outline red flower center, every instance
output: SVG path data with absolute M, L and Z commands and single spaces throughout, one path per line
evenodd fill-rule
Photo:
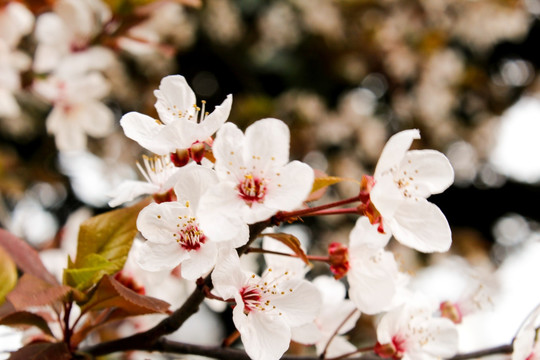
M 254 176 L 250 173 L 245 175 L 243 181 L 239 184 L 237 188 L 240 196 L 250 207 L 253 202 L 263 202 L 264 197 L 266 193 L 266 186 L 264 180 Z
M 177 241 L 181 247 L 188 251 L 197 250 L 201 247 L 201 244 L 204 244 L 206 240 L 206 237 L 196 224 L 188 223 L 184 227 L 180 232 L 179 230 L 177 237 Z

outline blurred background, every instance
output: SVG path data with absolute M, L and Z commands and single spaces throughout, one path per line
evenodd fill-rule
M 429 198 L 443 210 L 453 230 L 453 245 L 449 254 L 424 256 L 392 244 L 406 270 L 419 274 L 418 286 L 434 293 L 455 292 L 457 269 L 462 270 L 497 294 L 485 301 L 493 311 L 473 321 L 486 327 L 461 345 L 464 350 L 508 342 L 532 307 L 540 303 L 539 266 L 540 136 L 540 51 L 540 0 L 191 0 L 175 1 L 126 0 L 84 1 L 45 0 L 5 1 L 0 2 L 0 226 L 24 238 L 41 250 L 58 248 L 69 229 L 66 225 L 73 213 L 95 214 L 108 210 L 108 195 L 122 180 L 138 178 L 135 166 L 144 150 L 123 135 L 118 119 L 131 110 L 155 116 L 153 91 L 166 74 L 183 74 L 199 99 L 205 99 L 209 110 L 233 93 L 233 107 L 229 120 L 243 128 L 263 117 L 276 117 L 286 122 L 292 131 L 291 155 L 330 175 L 359 179 L 372 172 L 386 139 L 399 130 L 418 127 L 423 138 L 412 146 L 437 149 L 447 155 L 455 169 L 455 184 L 442 194 Z M 315 252 L 323 252 L 330 241 L 346 242 L 355 217 L 333 216 L 306 222 L 293 228 Z M 329 190 L 321 202 L 353 196 L 358 190 L 356 183 L 341 183 Z M 438 277 L 422 275 L 427 265 L 431 265 Z M 63 88 L 71 89 L 77 96 L 62 94 Z M 72 111 L 79 106 L 82 115 Z

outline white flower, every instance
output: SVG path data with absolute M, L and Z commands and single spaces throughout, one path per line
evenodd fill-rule
M 135 112 L 131 112 L 123 116 L 120 123 L 124 130 L 126 136 L 136 141 L 143 147 L 157 154 L 162 155 L 173 153 L 178 149 L 187 149 L 197 142 L 204 142 L 219 129 L 227 119 L 230 112 L 232 101 L 232 95 L 228 96 L 221 105 L 216 107 L 211 114 L 206 113 L 204 107 L 200 109 L 196 104 L 196 97 L 183 76 L 173 75 L 162 79 L 159 89 L 154 92 L 157 99 L 155 106 L 159 115 L 159 122 L 146 115 Z
M 215 167 L 220 183 L 207 192 L 201 202 L 202 212 L 201 223 L 219 223 L 216 232 L 221 228 L 236 227 L 243 223 L 250 224 L 267 219 L 279 211 L 290 211 L 299 207 L 311 191 L 314 175 L 313 171 L 308 165 L 298 161 L 289 162 L 289 128 L 279 119 L 264 119 L 254 123 L 246 129 L 245 135 L 232 123 L 225 124 L 219 131 L 213 146 L 213 152 L 216 159 Z
M 99 72 L 91 72 L 77 76 L 62 77 L 50 76 L 45 80 L 34 82 L 34 90 L 40 95 L 55 105 L 47 117 L 46 124 L 48 132 L 54 134 L 57 147 L 60 151 L 79 150 L 85 150 L 87 141 L 86 136 L 103 137 L 111 133 L 114 127 L 114 115 L 110 109 L 99 100 L 108 95 L 111 86 Z
M 540 316 L 540 305 L 538 305 L 526 319 L 520 328 L 513 342 L 513 347 L 512 360 L 536 360 L 540 359 L 540 343 L 537 339 L 537 328 L 539 324 Z
M 400 295 L 406 282 L 406 275 L 399 272 L 397 264 L 392 253 L 383 248 L 390 238 L 390 234 L 381 234 L 377 232 L 376 228 L 370 225 L 369 220 L 365 217 L 360 217 L 350 234 L 349 257 L 349 270 L 347 274 L 347 278 L 350 286 L 349 293 L 350 298 L 363 313 L 374 314 L 395 307 L 400 300 Z
M 34 16 L 31 11 L 26 8 L 25 6 L 18 2 L 11 1 L 1 7 L 0 8 L 0 40 L 3 40 L 12 50 L 16 47 L 22 37 L 30 33 L 34 24 Z
M 381 319 L 377 327 L 377 343 L 374 350 L 380 356 L 384 358 L 392 357 L 396 359 L 411 360 L 434 360 L 442 358 L 449 358 L 457 354 L 458 336 L 456 325 L 446 318 L 436 318 L 432 316 L 433 307 L 424 300 L 416 297 L 409 302 L 385 314 Z
M 390 138 L 385 147 L 378 162 L 374 175 L 374 184 L 370 194 L 370 200 L 382 218 L 383 231 L 389 230 L 399 242 L 422 252 L 447 251 L 451 244 L 451 231 L 445 216 L 438 207 L 425 199 L 431 195 L 442 192 L 452 184 L 454 177 L 453 170 L 448 160 L 442 153 L 432 150 L 417 150 L 407 151 L 413 140 L 420 137 L 418 130 L 407 130 L 399 133 Z
M 243 344 L 248 355 L 255 360 L 278 360 L 288 348 L 291 340 L 291 327 L 299 326 L 313 321 L 319 310 L 321 301 L 319 292 L 312 284 L 304 280 L 289 276 L 287 272 L 276 272 L 270 268 L 265 271 L 262 277 L 246 272 L 240 268 L 240 261 L 234 249 L 226 248 L 220 255 L 220 259 L 212 274 L 212 278 L 215 293 L 225 299 L 234 299 L 236 303 L 233 312 L 233 322 L 240 333 Z
M 154 195 L 154 201 L 159 202 L 176 200 L 173 189 L 177 177 L 173 175 L 179 170 L 170 161 L 169 157 L 165 156 L 156 156 L 151 158 L 147 156 L 143 156 L 144 169 L 137 161 L 137 166 L 146 181 L 140 181 L 128 180 L 123 182 L 111 195 L 113 199 L 109 201 L 109 206 L 114 207 L 134 199 L 141 195 L 150 194 Z
M 138 252 L 137 261 L 142 268 L 149 271 L 171 270 L 181 263 L 181 275 L 188 280 L 194 280 L 208 273 L 213 267 L 216 261 L 217 253 L 217 245 L 205 233 L 200 227 L 197 219 L 199 199 L 206 189 L 217 181 L 212 170 L 198 166 L 191 166 L 179 170 L 180 181 L 174 189 L 178 197 L 178 202 L 153 203 L 144 208 L 140 213 L 137 220 L 137 228 L 147 240 Z
M 322 294 L 322 303 L 321 310 L 314 322 L 301 327 L 293 328 L 293 340 L 303 344 L 315 344 L 317 350 L 317 354 L 321 355 L 327 345 L 329 340 L 332 339 L 330 344 L 326 352 L 326 357 L 329 358 L 337 357 L 355 351 L 356 347 L 347 341 L 344 335 L 353 328 L 361 314 L 351 300 L 345 299 L 346 293 L 345 286 L 340 282 L 328 276 L 319 276 L 312 282 Z M 338 330 L 335 337 L 336 330 Z

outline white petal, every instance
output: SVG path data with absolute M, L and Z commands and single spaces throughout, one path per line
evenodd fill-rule
M 183 76 L 177 75 L 163 77 L 160 84 L 159 89 L 153 92 L 157 99 L 155 106 L 159 114 L 160 119 L 166 124 L 170 123 L 174 119 L 178 117 L 172 114 L 180 111 L 184 113 L 193 111 L 193 106 L 196 105 L 196 98 L 194 93 Z
M 454 181 L 454 171 L 449 161 L 444 154 L 434 150 L 418 150 L 407 152 L 399 169 L 401 175 L 404 171 L 407 173 L 408 179 L 412 179 L 410 189 L 416 196 L 420 196 L 425 198 L 432 194 L 440 193 L 447 189 Z
M 251 157 L 247 164 L 250 169 L 253 165 L 258 169 L 262 170 L 268 167 L 280 167 L 285 165 L 289 160 L 290 133 L 287 125 L 281 120 L 270 118 L 257 121 L 248 127 L 245 132 L 246 140 L 246 152 Z
M 320 293 L 314 285 L 304 280 L 292 279 L 281 284 L 286 294 L 272 298 L 272 304 L 282 312 L 282 317 L 290 326 L 299 326 L 311 322 L 318 315 L 322 302 Z
M 108 202 L 110 207 L 115 207 L 124 203 L 131 201 L 136 198 L 142 195 L 147 194 L 152 194 L 159 191 L 159 186 L 147 182 L 139 181 L 127 180 L 120 184 L 110 195 L 113 199 Z
M 351 353 L 358 349 L 353 345 L 343 336 L 338 335 L 333 338 L 332 341 L 328 347 L 326 353 L 326 358 L 332 358 Z M 323 341 L 316 345 L 317 350 L 317 354 L 321 354 L 326 346 L 327 341 Z
M 339 304 L 345 299 L 346 293 L 345 285 L 340 281 L 335 280 L 333 277 L 324 275 L 322 275 L 315 278 L 312 282 L 317 288 L 320 292 L 322 297 L 322 301 L 325 307 L 331 305 Z
M 179 202 L 183 203 L 187 201 L 195 214 L 197 214 L 197 210 L 199 206 L 199 201 L 202 195 L 210 188 L 218 182 L 215 172 L 211 169 L 193 164 L 192 166 L 191 164 L 179 169 L 173 177 L 178 180 L 174 186 L 174 190 L 177 196 Z
M 450 228 L 445 216 L 437 206 L 424 199 L 418 199 L 402 202 L 395 214 L 393 219 L 389 219 L 384 225 L 388 224 L 392 233 L 397 240 L 403 244 L 422 252 L 443 252 L 448 250 L 452 241 Z
M 239 169 L 245 165 L 243 157 L 244 147 L 244 136 L 241 130 L 233 123 L 225 123 L 220 129 L 217 134 L 214 142 L 212 148 L 214 156 L 216 159 L 215 168 L 219 178 L 222 179 L 228 179 L 236 181 L 242 180 L 244 173 Z
M 164 244 L 171 243 L 176 243 L 177 227 L 176 225 L 183 216 L 192 216 L 191 211 L 187 208 L 180 204 L 175 202 L 167 202 L 159 204 L 153 203 L 145 207 L 139 214 L 137 220 L 137 228 L 148 241 Z
M 351 267 L 347 275 L 350 287 L 349 291 L 349 295 L 352 300 L 361 311 L 368 314 L 373 314 L 388 310 L 391 306 L 397 290 L 398 268 L 392 253 L 380 249 L 374 251 L 366 247 L 358 247 L 350 249 Z
M 240 260 L 236 251 L 236 250 L 230 247 L 224 247 L 219 250 L 217 265 L 211 275 L 214 287 L 214 291 L 220 296 L 225 299 L 235 298 L 239 293 L 240 289 L 247 283 L 248 279 L 247 275 L 242 270 L 240 266 Z M 243 312 L 243 302 L 238 300 L 236 308 L 242 305 L 242 314 Z
M 103 137 L 108 135 L 113 131 L 115 118 L 113 113 L 107 106 L 100 102 L 96 101 L 92 101 L 85 104 L 80 117 L 79 117 L 78 121 L 84 129 L 88 135 L 95 137 Z
M 430 321 L 426 329 L 427 333 L 431 334 L 427 343 L 422 343 L 420 350 L 429 354 L 436 358 L 450 358 L 456 354 L 458 349 L 458 332 L 455 324 L 448 319 L 444 318 L 432 318 Z
M 181 269 L 182 277 L 188 280 L 195 280 L 209 273 L 215 265 L 218 251 L 217 250 L 217 246 L 213 243 L 207 240 L 207 243 L 203 244 L 198 250 L 189 251 L 189 258 L 182 262 Z
M 82 150 L 86 149 L 87 139 L 86 135 L 80 125 L 76 120 L 70 118 L 61 108 L 61 106 L 55 106 L 47 118 L 46 123 L 47 129 L 49 133 L 53 133 L 55 136 L 55 141 L 57 148 L 61 151 L 67 151 Z
M 395 183 L 391 173 L 387 173 L 376 179 L 376 182 L 370 194 L 370 199 L 375 207 L 384 219 L 392 218 L 404 199 L 404 196 Z
M 391 236 L 389 232 L 382 234 L 378 231 L 376 225 L 372 225 L 367 217 L 360 217 L 357 221 L 349 236 L 349 245 L 351 249 L 357 246 L 366 246 L 373 249 L 382 248 L 387 244 Z
M 139 247 L 136 256 L 136 262 L 141 268 L 147 271 L 157 272 L 158 271 L 171 270 L 178 266 L 181 262 L 189 257 L 188 253 L 181 248 L 175 241 L 167 244 L 160 244 L 147 241 Z
M 298 327 L 294 327 L 291 329 L 292 333 L 292 340 L 299 343 L 307 345 L 315 344 L 317 342 L 321 339 L 323 335 L 317 326 L 313 323 L 309 323 Z
M 139 143 L 143 147 L 159 155 L 165 155 L 176 150 L 176 146 L 168 141 L 166 137 L 166 127 L 163 125 L 156 122 L 156 120 L 146 115 L 135 112 L 131 112 L 124 115 L 120 121 L 122 127 L 126 136 Z
M 354 303 L 350 300 L 342 300 L 339 304 L 328 305 L 324 304 L 320 314 L 316 320 L 326 334 L 333 334 L 337 329 L 339 334 L 344 334 L 352 329 L 355 325 L 361 314 Z
M 240 246 L 246 243 L 248 239 L 248 225 L 237 215 L 242 212 L 242 208 L 246 206 L 236 193 L 234 184 L 226 183 L 220 183 L 206 191 L 204 195 L 200 200 L 199 207 L 197 212 L 200 225 L 204 233 L 208 235 L 213 241 L 233 241 L 234 246 Z
M 314 173 L 312 168 L 306 164 L 298 161 L 294 161 L 279 169 L 279 174 L 275 174 L 268 185 L 266 195 L 264 201 L 266 206 L 281 211 L 291 211 L 300 207 L 311 191 L 314 179 Z
M 420 134 L 418 129 L 412 129 L 399 132 L 391 137 L 386 144 L 382 152 L 377 164 L 374 176 L 376 178 L 386 171 L 398 166 L 401 162 L 407 151 L 410 147 L 414 139 L 420 139 Z
M 198 141 L 202 142 L 215 133 L 225 122 L 229 116 L 232 104 L 232 95 L 229 95 L 223 102 L 222 104 L 216 107 L 212 113 L 205 117 L 201 123 L 197 123 L 192 121 L 183 121 L 182 125 L 186 127 L 183 131 L 186 131 L 186 140 L 190 145 L 195 142 Z
M 289 347 L 291 336 L 291 332 L 289 327 L 285 323 L 281 317 L 271 317 L 267 316 L 263 313 L 253 312 L 248 315 L 245 321 L 237 321 L 244 315 L 234 316 L 239 312 L 235 309 L 233 312 L 233 318 L 235 325 L 239 331 L 246 351 L 250 358 L 254 360 L 278 360 Z

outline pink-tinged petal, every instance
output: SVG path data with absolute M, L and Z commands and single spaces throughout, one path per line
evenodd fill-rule
M 311 191 L 314 179 L 314 173 L 312 168 L 307 164 L 297 161 L 293 161 L 280 169 L 273 176 L 269 182 L 266 195 L 264 201 L 265 205 L 271 208 L 282 211 L 291 211 L 300 207 Z
M 189 258 L 188 253 L 181 248 L 176 242 L 166 243 L 168 244 L 161 244 L 147 241 L 139 247 L 136 256 L 136 262 L 143 270 L 155 272 L 174 269 L 177 266 L 184 260 Z
M 246 165 L 250 168 L 254 167 L 259 170 L 284 166 L 289 160 L 290 133 L 287 125 L 281 120 L 270 118 L 257 121 L 248 127 L 245 132 L 246 140 L 246 152 L 250 157 Z
M 404 199 L 404 196 L 397 186 L 391 173 L 388 173 L 376 179 L 376 182 L 370 194 L 371 201 L 384 219 L 388 219 L 392 218 Z
M 245 165 L 243 157 L 244 151 L 244 136 L 241 130 L 233 123 L 225 123 L 218 132 L 212 147 L 214 157 L 216 158 L 215 168 L 219 178 L 222 180 L 227 179 L 237 182 L 243 179 L 243 171 L 240 170 Z
M 458 334 L 456 326 L 453 322 L 445 318 L 431 318 L 425 331 L 432 336 L 426 337 L 427 342 L 422 342 L 421 347 L 418 348 L 419 351 L 431 355 L 431 359 L 447 358 L 451 358 L 457 353 L 458 347 Z M 412 353 L 410 357 L 415 357 Z
M 204 233 L 214 241 L 218 242 L 227 241 L 232 241 L 235 247 L 240 246 L 246 243 L 248 239 L 248 225 L 238 216 L 242 212 L 242 208 L 246 206 L 237 194 L 233 184 L 229 183 L 219 183 L 205 192 L 199 203 L 199 207 L 197 212 L 199 223 Z
M 390 233 L 381 234 L 377 229 L 377 225 L 372 225 L 367 217 L 360 217 L 357 221 L 349 236 L 349 247 L 353 248 L 357 246 L 366 246 L 373 249 L 382 248 L 386 245 L 391 237 Z
M 182 262 L 181 267 L 181 271 L 182 277 L 188 280 L 195 280 L 209 273 L 216 263 L 218 251 L 216 244 L 213 243 L 207 240 L 207 243 L 203 244 L 198 250 L 189 251 L 189 258 Z
M 321 339 L 323 335 L 317 326 L 313 323 L 309 323 L 298 327 L 291 328 L 292 334 L 292 340 L 299 343 L 307 345 L 315 344 L 317 342 Z
M 159 186 L 151 183 L 140 181 L 127 180 L 120 184 L 110 195 L 113 199 L 108 203 L 110 207 L 115 207 L 122 204 L 133 200 L 138 197 L 142 195 L 148 194 L 152 194 L 159 191 Z
M 211 169 L 192 163 L 179 169 L 174 176 L 176 183 L 174 186 L 174 190 L 177 196 L 178 202 L 182 203 L 189 202 L 189 205 L 194 213 L 197 214 L 197 210 L 199 206 L 199 201 L 204 193 L 218 182 L 215 172 Z
M 407 246 L 415 249 L 421 252 L 443 252 L 449 249 L 452 241 L 451 232 L 449 225 L 442 211 L 435 205 L 422 198 L 415 200 L 405 201 L 400 205 L 393 218 L 384 223 L 386 227 L 387 223 L 393 235 L 398 241 Z
M 410 319 L 410 312 L 407 306 L 403 305 L 390 311 L 383 315 L 378 324 L 376 332 L 377 334 L 377 339 L 379 343 L 384 344 L 391 343 L 392 339 L 395 335 L 399 334 L 402 328 L 406 328 L 407 323 Z
M 131 112 L 124 115 L 120 121 L 120 123 L 124 131 L 125 135 L 138 143 L 143 147 L 159 155 L 165 155 L 176 150 L 176 146 L 165 139 L 166 127 L 154 119 L 146 115 L 135 112 Z
M 187 208 L 180 204 L 175 202 L 166 202 L 159 204 L 153 203 L 145 207 L 139 214 L 137 220 L 137 228 L 145 238 L 149 241 L 157 243 L 166 244 L 172 242 L 176 244 L 176 238 L 178 230 L 177 224 L 179 223 L 179 219 L 185 216 L 192 216 L 191 211 Z
M 318 314 L 320 310 L 322 302 L 320 293 L 314 285 L 304 280 L 295 279 L 291 279 L 280 284 L 283 290 L 286 294 L 272 298 L 272 304 L 282 313 L 281 317 L 285 322 L 291 326 L 297 326 L 312 322 Z
M 291 333 L 290 329 L 280 316 L 272 317 L 267 316 L 263 313 L 255 312 L 250 313 L 243 322 L 244 314 L 238 314 L 238 310 L 233 311 L 233 320 L 241 335 L 242 342 L 249 357 L 254 360 L 278 360 L 289 347 L 291 338 Z
M 247 275 L 243 272 L 240 266 L 240 260 L 234 248 L 230 247 L 223 247 L 219 249 L 217 263 L 211 276 L 214 287 L 214 292 L 226 300 L 240 296 L 240 289 L 247 283 L 248 279 Z M 240 297 L 237 301 L 236 309 L 242 307 L 242 315 L 243 313 L 243 302 Z
M 78 118 L 78 122 L 88 135 L 95 137 L 103 137 L 111 133 L 114 129 L 115 118 L 113 113 L 107 106 L 100 102 L 96 101 L 92 101 L 84 104 Z
M 454 181 L 454 171 L 449 161 L 445 155 L 435 150 L 418 150 L 407 152 L 399 169 L 399 175 L 405 177 L 411 184 L 408 188 L 412 194 L 425 198 L 431 195 L 440 193 L 447 189 Z
M 419 139 L 420 135 L 419 130 L 415 129 L 402 131 L 394 135 L 389 139 L 384 148 L 378 161 L 374 175 L 375 179 L 385 172 L 399 165 L 405 154 L 410 147 L 414 139 Z
M 194 112 L 194 105 L 196 105 L 196 98 L 194 93 L 183 76 L 177 75 L 171 75 L 163 78 L 160 83 L 159 90 L 155 90 L 154 94 L 157 99 L 155 106 L 160 118 L 163 123 L 168 124 L 175 119 L 179 118 L 178 114 L 179 110 L 184 116 L 187 112 L 192 113 Z
M 398 268 L 392 253 L 382 250 L 373 250 L 366 247 L 358 247 L 350 250 L 351 267 L 347 275 L 350 287 L 349 291 L 349 295 L 351 299 L 362 312 L 369 314 L 373 314 L 388 310 L 392 306 L 394 297 L 397 290 Z

